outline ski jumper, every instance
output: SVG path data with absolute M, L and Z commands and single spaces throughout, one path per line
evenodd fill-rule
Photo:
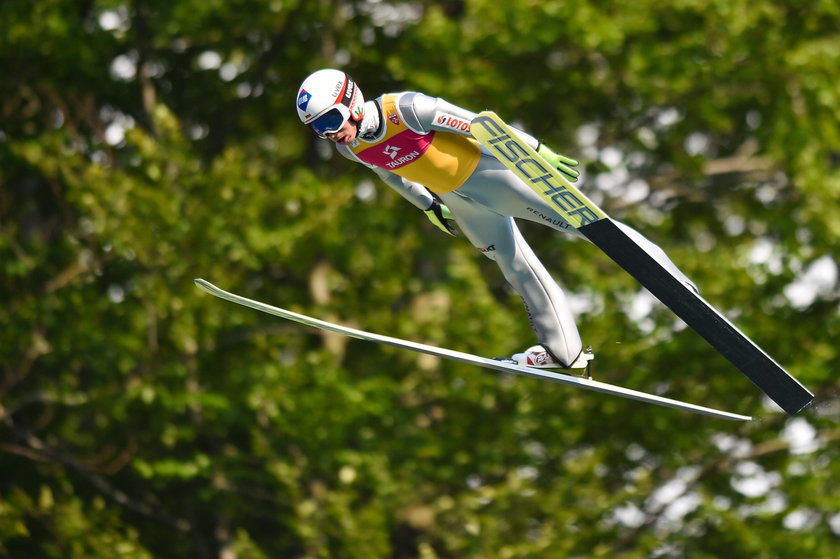
M 536 256 L 517 228 L 514 218 L 536 222 L 585 240 L 578 231 L 470 136 L 469 125 L 476 114 L 442 100 L 413 91 L 384 95 L 367 103 L 357 139 L 347 145 L 336 145 L 339 153 L 370 168 L 391 187 L 421 210 L 427 210 L 433 201 L 432 191 L 449 208 L 457 224 L 474 247 L 497 264 L 508 282 L 522 299 L 539 343 L 564 364 L 572 364 L 582 351 L 583 345 L 565 294 Z M 628 226 L 617 223 L 652 256 L 683 281 L 690 282 L 659 247 Z M 522 130 L 515 130 L 535 150 L 540 143 Z

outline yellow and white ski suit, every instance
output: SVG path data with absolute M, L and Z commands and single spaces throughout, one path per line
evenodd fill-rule
M 539 343 L 565 364 L 571 364 L 581 353 L 583 346 L 573 315 L 564 293 L 531 249 L 516 226 L 515 218 L 536 222 L 579 238 L 585 238 L 536 194 L 470 136 L 469 125 L 475 114 L 443 100 L 415 92 L 403 92 L 383 95 L 367 103 L 358 138 L 352 144 L 335 146 L 343 156 L 368 166 L 391 187 L 423 211 L 433 203 L 432 192 L 449 208 L 461 230 L 473 245 L 484 255 L 497 263 L 505 278 L 522 299 Z M 645 250 L 679 277 L 690 283 L 659 247 L 628 226 L 619 223 Z M 535 149 L 539 144 L 538 140 L 518 129 L 518 134 Z

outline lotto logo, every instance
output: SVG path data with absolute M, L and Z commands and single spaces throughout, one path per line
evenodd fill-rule
M 399 116 L 395 113 L 391 113 L 388 115 L 388 119 L 395 125 L 399 125 L 400 121 Z
M 437 113 L 435 121 L 438 125 L 445 128 L 467 132 L 470 130 L 470 122 L 445 113 Z

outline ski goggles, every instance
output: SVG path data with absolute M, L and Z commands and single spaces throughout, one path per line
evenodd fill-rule
M 317 118 L 308 125 L 322 138 L 327 134 L 337 132 L 351 116 L 349 108 L 344 105 L 336 105 L 325 113 Z

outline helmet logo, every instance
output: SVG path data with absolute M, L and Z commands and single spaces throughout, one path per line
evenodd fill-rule
M 389 156 L 392 160 L 395 159 L 399 151 L 401 151 L 401 148 L 389 145 L 386 145 L 385 149 L 383 151 L 384 154 Z
M 306 90 L 302 89 L 299 93 L 297 103 L 298 107 L 301 111 L 305 111 L 312 96 Z

